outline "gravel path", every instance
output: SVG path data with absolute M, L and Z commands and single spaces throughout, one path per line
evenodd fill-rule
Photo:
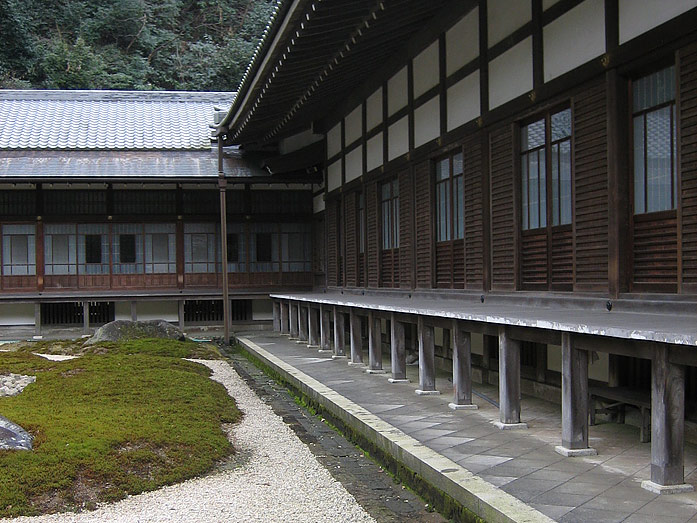
M 228 433 L 238 452 L 232 469 L 132 497 L 113 504 L 106 504 L 92 512 L 59 514 L 34 518 L 17 518 L 9 521 L 76 522 L 97 521 L 151 522 L 156 521 L 179 522 L 239 521 L 280 522 L 365 522 L 374 521 L 345 489 L 318 462 L 309 450 L 271 409 L 255 395 L 226 361 L 194 360 L 213 369 L 212 379 L 223 383 L 245 415 L 240 423 L 233 426 Z

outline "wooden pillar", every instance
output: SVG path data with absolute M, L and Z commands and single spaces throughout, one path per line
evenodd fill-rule
M 520 376 L 520 341 L 509 338 L 505 327 L 499 327 L 499 389 L 500 421 L 494 423 L 499 429 L 510 429 L 527 428 L 527 424 L 520 421 L 521 399 Z
M 436 389 L 435 360 L 434 327 L 425 323 L 422 316 L 419 316 L 417 324 L 418 328 L 419 344 L 419 388 L 414 392 L 419 395 L 437 395 L 441 393 Z
M 298 321 L 298 304 L 290 300 L 288 304 L 290 317 L 289 320 L 289 331 L 290 335 L 289 339 L 295 340 L 298 339 L 299 330 Z
M 224 332 L 223 341 L 225 345 L 229 344 L 230 339 L 231 319 L 231 305 L 229 296 L 228 275 L 227 238 L 227 221 L 226 198 L 226 190 L 227 182 L 224 176 L 222 159 L 223 151 L 222 136 L 218 141 L 218 156 L 219 176 L 218 183 L 219 189 L 220 211 L 221 248 L 222 260 L 222 277 L 223 321 Z
M 35 255 L 35 263 L 37 282 L 37 292 L 44 292 L 45 255 L 44 251 L 45 245 L 44 241 L 43 222 L 40 215 L 38 216 L 36 226 Z
M 273 330 L 280 333 L 281 328 L 280 307 L 280 303 L 275 300 L 272 302 L 273 316 Z
M 350 333 L 350 347 L 351 355 L 349 365 L 363 365 L 362 348 L 361 317 L 356 313 L 354 308 L 351 308 L 349 313 Z
M 35 325 L 35 336 L 41 336 L 42 328 L 41 307 L 41 303 L 34 303 Z
M 137 321 L 137 302 L 135 301 L 131 301 L 130 304 L 130 309 L 131 321 Z
M 338 307 L 334 306 L 333 310 L 334 324 L 334 353 L 333 358 L 346 358 L 345 349 L 345 315 Z
M 179 328 L 183 331 L 185 328 L 185 300 L 178 300 L 178 318 Z
M 596 450 L 588 446 L 588 415 L 589 411 L 588 376 L 588 352 L 574 347 L 572 334 L 564 331 L 561 336 L 562 398 L 562 444 L 555 447 L 556 452 L 567 457 L 597 455 Z
M 327 353 L 331 352 L 330 325 L 330 321 L 329 310 L 326 305 L 320 305 L 320 348 L 318 352 L 323 353 Z
M 90 306 L 89 301 L 83 301 L 83 331 L 85 334 L 89 333 L 90 325 Z
M 453 379 L 454 395 L 453 402 L 449 404 L 450 408 L 456 410 L 465 409 L 470 410 L 474 410 L 478 408 L 472 401 L 472 379 L 471 356 L 471 333 L 465 330 L 462 325 L 458 320 L 453 320 L 453 325 L 451 330 L 453 339 L 453 353 L 452 357 L 453 365 Z
M 289 303 L 282 301 L 280 303 L 280 311 L 281 315 L 280 330 L 281 334 L 289 334 Z
M 497 336 L 483 335 L 483 349 L 481 366 L 482 370 L 482 383 L 489 383 L 489 373 L 491 357 L 491 354 L 498 352 L 498 340 Z
M 642 482 L 642 487 L 657 494 L 668 494 L 694 491 L 694 487 L 684 482 L 684 438 L 685 374 L 683 366 L 674 364 L 669 361 L 669 346 L 656 343 L 653 354 L 652 367 L 651 415 L 651 479 Z
M 372 374 L 380 374 L 385 372 L 382 368 L 381 335 L 381 319 L 375 315 L 373 311 L 370 311 L 368 317 L 369 339 L 369 366 L 366 372 Z
M 392 313 L 390 322 L 391 326 L 391 369 L 392 377 L 387 380 L 391 383 L 400 383 L 409 382 L 406 373 L 406 357 L 405 334 L 405 325 L 396 318 L 396 314 Z
M 308 307 L 298 301 L 298 337 L 300 342 L 307 343 L 309 338 L 308 337 Z
M 320 327 L 318 319 L 318 311 L 310 305 L 308 305 L 308 347 L 318 347 L 320 342 Z

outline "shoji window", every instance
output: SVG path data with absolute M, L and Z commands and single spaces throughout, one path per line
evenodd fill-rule
M 36 275 L 35 256 L 35 226 L 30 224 L 2 225 L 3 245 L 3 274 L 7 276 L 20 275 Z
M 47 224 L 44 226 L 45 270 L 45 275 L 73 275 L 77 274 L 77 226 L 74 224 Z
M 436 221 L 437 241 L 446 241 L 464 238 L 464 203 L 463 180 L 463 154 L 459 152 L 437 162 L 435 168 Z
M 190 223 L 184 225 L 185 267 L 185 273 L 216 273 L 217 252 L 216 243 L 216 225 L 212 223 Z

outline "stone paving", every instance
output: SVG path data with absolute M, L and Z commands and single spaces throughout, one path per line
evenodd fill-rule
M 498 408 L 475 395 L 476 411 L 453 411 L 447 407 L 453 393 L 448 374 L 440 373 L 436 384 L 441 396 L 417 396 L 414 392 L 418 383 L 418 367 L 409 365 L 407 372 L 411 383 L 389 383 L 389 354 L 383 353 L 383 366 L 387 374 L 369 375 L 360 367 L 348 366 L 346 359 L 334 359 L 278 334 L 269 332 L 249 332 L 241 334 L 277 357 L 374 414 L 430 448 L 552 518 L 562 522 L 697 522 L 697 493 L 658 496 L 640 488 L 641 481 L 650 477 L 650 443 L 640 443 L 638 427 L 605 422 L 590 428 L 590 445 L 598 450 L 598 456 L 565 458 L 555 452 L 554 446 L 560 444 L 561 414 L 558 405 L 531 397 L 523 396 L 521 418 L 529 425 L 529 430 L 501 431 L 492 424 L 499 417 Z M 688 443 L 685 450 L 685 481 L 697 485 L 697 447 Z M 475 384 L 475 391 L 497 401 L 497 388 L 492 386 Z

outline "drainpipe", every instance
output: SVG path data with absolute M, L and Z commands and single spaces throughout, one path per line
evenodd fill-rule
M 226 188 L 227 182 L 224 175 L 223 166 L 223 137 L 218 135 L 218 183 L 220 195 L 221 242 L 222 266 L 222 285 L 224 325 L 224 345 L 229 344 L 230 336 L 230 304 L 228 286 L 228 271 L 227 248 L 227 223 L 226 200 Z

